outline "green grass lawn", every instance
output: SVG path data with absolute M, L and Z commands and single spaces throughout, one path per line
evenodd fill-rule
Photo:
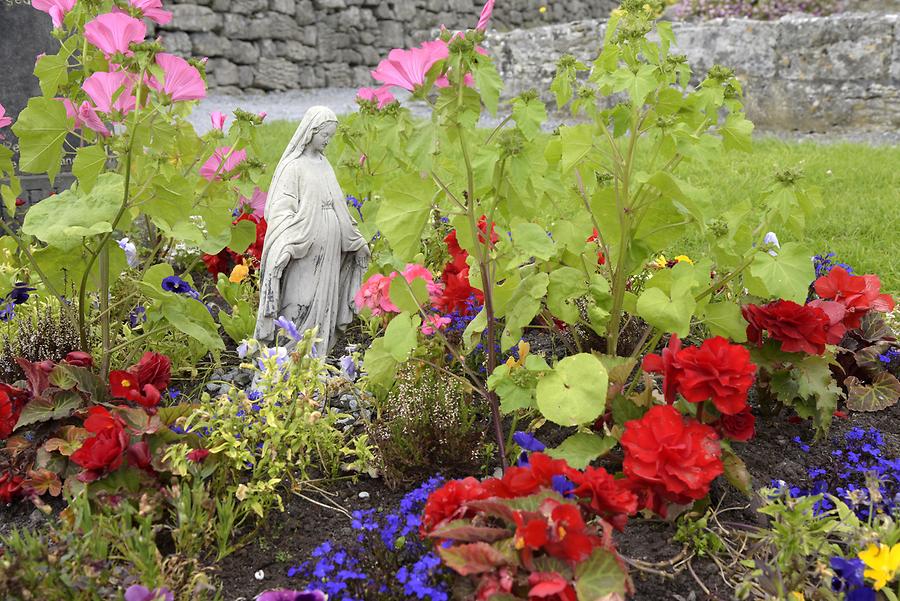
M 835 252 L 838 260 L 852 266 L 856 273 L 876 273 L 881 277 L 883 289 L 895 293 L 900 292 L 900 147 L 874 147 L 858 144 L 826 144 L 787 142 L 771 138 L 756 139 L 752 154 L 736 152 L 723 153 L 715 160 L 705 164 L 685 164 L 677 170 L 679 176 L 711 192 L 715 203 L 723 207 L 748 198 L 752 200 L 770 183 L 775 172 L 789 168 L 801 168 L 808 182 L 821 187 L 824 203 L 823 212 L 808 222 L 805 241 L 815 253 Z M 266 124 L 265 156 L 260 158 L 274 166 L 293 134 L 296 124 L 282 121 Z M 696 254 L 700 241 L 687 239 L 676 250 L 689 255 Z

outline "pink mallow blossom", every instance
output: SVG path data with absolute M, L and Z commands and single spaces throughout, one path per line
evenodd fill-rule
M 161 25 L 168 24 L 171 20 L 173 15 L 170 11 L 165 11 L 160 0 L 129 0 L 129 3 L 134 7 L 140 10 L 145 17 Z
M 125 114 L 134 109 L 136 104 L 136 98 L 132 92 L 133 86 L 133 75 L 120 71 L 113 72 L 95 72 L 82 83 L 82 89 L 86 92 L 100 112 L 109 113 L 115 110 Z
M 447 75 L 442 75 L 436 79 L 435 83 L 436 87 L 441 88 L 446 88 L 450 86 L 450 82 Z M 468 87 L 473 87 L 475 82 L 472 73 L 466 73 L 463 79 L 464 85 Z
M 130 43 L 139 43 L 144 40 L 146 33 L 146 26 L 143 21 L 120 12 L 113 12 L 100 15 L 84 25 L 84 31 L 85 37 L 89 43 L 101 50 L 107 57 L 119 53 L 129 56 L 133 54 L 129 49 Z
M 354 299 L 357 306 L 360 309 L 368 307 L 371 311 L 373 316 L 376 316 L 387 313 L 399 313 L 399 308 L 391 302 L 389 292 L 391 283 L 398 274 L 394 271 L 389 277 L 381 274 L 375 274 L 363 283 L 357 292 Z
M 238 150 L 231 153 L 231 147 L 225 146 L 216 149 L 213 154 L 204 164 L 200 169 L 200 175 L 209 181 L 221 179 L 222 174 L 230 172 L 239 164 L 247 158 L 247 154 L 245 150 Z
M 86 127 L 106 137 L 112 134 L 101 119 L 92 105 L 87 101 L 83 101 L 77 111 L 69 98 L 57 98 L 63 102 L 66 111 L 67 117 L 74 120 L 74 129 L 81 129 Z
M 267 199 L 267 193 L 263 191 L 258 187 L 255 187 L 250 199 L 240 195 L 239 202 L 239 206 L 249 206 L 253 215 L 261 218 L 264 217 L 264 212 Z
M 482 31 L 486 31 L 489 22 L 491 18 L 494 6 L 495 0 L 488 0 L 484 6 L 477 24 L 475 29 Z
M 452 320 L 450 318 L 438 315 L 428 315 L 425 321 L 421 326 L 421 330 L 424 335 L 429 336 L 433 335 L 436 331 L 441 330 L 451 323 Z
M 441 284 L 434 281 L 434 277 L 426 267 L 418 264 L 407 264 L 402 274 L 407 281 L 411 284 L 415 279 L 420 278 L 426 281 L 428 293 L 430 297 L 439 296 L 443 290 Z
M 385 85 L 375 89 L 367 87 L 360 88 L 357 93 L 357 98 L 364 101 L 373 101 L 378 103 L 377 106 L 379 110 L 390 104 L 396 101 L 396 99 L 390 91 L 389 87 Z
M 152 88 L 167 95 L 174 101 L 185 101 L 203 99 L 206 95 L 206 86 L 198 70 L 181 57 L 166 53 L 161 53 L 156 55 L 156 63 L 164 72 L 164 84 L 160 85 L 153 77 L 147 84 Z
M 62 26 L 65 15 L 72 10 L 77 0 L 32 0 L 32 7 L 38 10 L 46 13 L 50 15 L 54 28 L 58 28 Z
M 418 87 L 424 84 L 427 72 L 438 62 L 447 58 L 450 53 L 446 42 L 439 40 L 424 42 L 420 47 L 408 50 L 394 49 L 389 53 L 388 58 L 380 62 L 376 69 L 371 73 L 374 79 L 388 86 L 400 87 L 412 92 Z
M 12 124 L 12 118 L 6 115 L 6 110 L 4 106 L 0 103 L 0 128 L 6 127 Z
M 211 122 L 213 128 L 218 130 L 223 131 L 224 127 L 227 117 L 223 112 L 215 111 L 210 114 L 210 118 Z

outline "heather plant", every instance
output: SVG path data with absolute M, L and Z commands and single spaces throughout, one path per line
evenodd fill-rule
M 483 405 L 473 403 L 470 390 L 458 381 L 427 365 L 408 364 L 398 370 L 398 383 L 381 406 L 378 419 L 368 427 L 370 436 L 377 450 L 380 470 L 389 482 L 400 483 L 419 481 L 437 465 L 447 473 L 471 474 L 477 472 L 485 462 L 485 413 Z
M 12 383 L 26 378 L 16 359 L 21 358 L 34 363 L 46 360 L 61 362 L 69 353 L 81 349 L 78 333 L 67 318 L 63 307 L 54 297 L 39 297 L 30 302 L 22 302 L 15 305 L 14 312 L 0 326 L 0 382 Z
M 784 236 L 799 236 L 818 204 L 817 194 L 794 173 L 779 174 L 761 194 L 762 220 L 752 214 L 750 200 L 724 210 L 715 206 L 714 195 L 677 177 L 677 166 L 725 151 L 749 149 L 752 125 L 743 115 L 741 86 L 731 70 L 715 65 L 695 86 L 685 57 L 674 53 L 671 24 L 654 21 L 659 5 L 628 1 L 610 18 L 599 56 L 589 65 L 564 55 L 551 89 L 560 108 L 583 120 L 545 135 L 546 107 L 534 90 L 518 96 L 493 130 L 475 127 L 484 113 L 497 115 L 502 84 L 491 56 L 480 48 L 493 4 L 488 3 L 477 28 L 391 54 L 372 74 L 385 86 L 360 91 L 360 111 L 345 121 L 334 143 L 343 187 L 366 201 L 360 210 L 368 225 L 382 234 L 373 252 L 373 274 L 356 300 L 371 317 L 378 335 L 366 353 L 367 384 L 383 397 L 394 384 L 399 364 L 431 362 L 466 380 L 491 409 L 494 437 L 503 462 L 507 458 L 501 413 L 537 412 L 557 425 L 588 427 L 617 407 L 604 433 L 618 439 L 625 421 L 641 416 L 652 400 L 639 394 L 638 358 L 671 333 L 684 338 L 695 325 L 715 336 L 745 343 L 747 324 L 741 314 L 745 290 L 754 298 L 804 300 L 813 274 L 810 253 L 798 242 L 786 241 L 774 255 L 766 233 L 776 229 Z M 533 326 L 560 328 L 572 339 L 570 355 L 556 361 L 534 353 L 502 360 Z M 658 267 L 645 279 L 646 268 L 671 244 L 689 232 L 707 239 L 707 256 Z M 405 88 L 433 109 L 430 121 L 416 121 L 390 94 L 390 87 Z M 585 433 L 565 451 L 580 450 L 579 463 L 595 458 L 611 447 L 609 440 Z M 471 317 L 456 340 L 448 334 L 453 312 Z M 621 333 L 639 323 L 646 323 L 626 352 Z M 711 422 L 719 416 L 714 408 L 697 416 Z M 593 348 L 584 331 L 603 339 Z M 699 390 L 688 401 L 701 403 Z M 731 351 L 720 345 L 711 354 Z
M 32 282 L 70 308 L 66 316 L 79 336 L 82 350 L 88 349 L 90 331 L 89 310 L 93 296 L 99 297 L 100 362 L 105 373 L 113 343 L 111 316 L 117 303 L 110 301 L 109 289 L 124 270 L 135 269 L 139 281 L 172 250 L 184 244 L 214 254 L 227 247 L 241 253 L 256 239 L 256 228 L 250 221 L 233 222 L 232 211 L 251 196 L 263 167 L 247 155 L 254 149 L 260 116 L 237 111 L 227 134 L 223 124 L 200 137 L 186 118 L 193 102 L 205 96 L 204 66 L 201 61 L 188 61 L 165 52 L 159 42 L 145 40 L 147 29 L 144 18 L 156 21 L 172 17 L 167 11 L 120 2 L 102 2 L 43 8 L 53 14 L 53 36 L 59 43 L 58 51 L 37 56 L 35 71 L 43 95 L 31 99 L 12 127 L 19 141 L 18 170 L 27 173 L 45 173 L 53 181 L 64 155 L 74 156 L 72 171 L 78 181 L 70 188 L 29 208 L 18 233 L 7 223 L 0 224 L 14 248 L 14 267 L 28 267 Z M 153 307 L 146 307 L 148 319 L 156 314 L 167 326 L 193 337 L 209 351 L 224 348 L 209 312 L 169 296 L 159 296 Z M 1 189 L 7 215 L 14 214 L 20 183 L 14 172 L 11 151 L 3 147 L 0 151 L 0 171 L 10 182 Z M 76 292 L 70 306 L 64 298 L 66 282 L 74 284 Z

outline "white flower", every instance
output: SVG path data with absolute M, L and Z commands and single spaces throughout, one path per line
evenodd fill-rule
M 773 246 L 780 249 L 780 245 L 777 236 L 774 232 L 768 232 L 764 238 L 764 243 L 767 245 Z M 768 250 L 769 254 L 774 257 L 777 256 L 777 252 L 774 250 Z
M 137 250 L 135 244 L 130 241 L 128 237 L 126 237 L 119 240 L 118 243 L 119 247 L 124 251 L 128 265 L 133 268 L 137 266 L 138 264 Z

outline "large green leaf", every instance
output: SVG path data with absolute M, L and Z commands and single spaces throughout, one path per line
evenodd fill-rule
M 218 333 L 218 328 L 207 308 L 202 302 L 192 299 L 172 294 L 168 294 L 163 302 L 161 307 L 163 315 L 168 322 L 177 329 L 198 341 L 209 350 L 224 350 L 224 344 Z
M 523 329 L 531 323 L 541 308 L 542 300 L 546 294 L 549 281 L 549 276 L 545 273 L 535 273 L 523 279 L 509 301 L 509 305 L 506 314 L 506 324 L 501 337 L 501 347 L 505 349 L 511 347 L 521 339 Z
M 434 190 L 431 181 L 424 180 L 416 174 L 410 174 L 393 180 L 386 188 L 376 219 L 378 227 L 389 243 L 395 255 L 402 260 L 411 260 L 420 250 L 422 232 L 431 211 L 430 190 Z
M 608 385 L 607 370 L 599 359 L 589 354 L 583 353 L 570 356 L 563 359 L 539 381 L 536 392 L 537 405 L 544 417 L 560 425 L 573 426 L 592 422 L 604 412 Z
M 389 290 L 389 295 L 391 302 L 401 310 L 413 314 L 419 314 L 420 308 L 428 305 L 428 285 L 424 278 L 416 278 L 410 283 L 402 276 L 398 276 L 392 280 Z
M 231 240 L 228 245 L 231 250 L 239 254 L 243 254 L 247 249 L 256 239 L 256 224 L 248 220 L 243 220 L 233 224 L 231 231 Z
M 737 343 L 747 342 L 746 328 L 748 323 L 743 319 L 739 305 L 729 302 L 719 302 L 706 305 L 703 309 L 703 322 L 714 336 L 722 336 L 728 338 Z
M 588 156 L 592 149 L 593 145 L 593 133 L 592 126 L 587 124 L 581 124 L 572 126 L 564 126 L 559 128 L 562 146 L 562 171 L 566 173 Z
M 482 102 L 492 115 L 496 115 L 500 94 L 503 86 L 503 82 L 492 60 L 488 57 L 480 56 L 474 70 L 474 75 L 476 84 L 481 95 Z
M 19 167 L 21 171 L 29 173 L 47 173 L 52 182 L 59 171 L 63 154 L 63 143 L 69 130 L 69 122 L 63 102 L 49 98 L 36 97 L 30 99 L 26 107 L 20 114 L 12 129 L 19 140 L 20 150 L 20 158 Z
M 385 330 L 384 339 L 386 347 L 395 361 L 400 362 L 405 361 L 416 347 L 417 343 L 417 332 L 422 319 L 417 315 L 413 315 L 403 312 L 393 318 Z
M 537 224 L 519 221 L 513 224 L 511 228 L 512 242 L 515 248 L 525 255 L 527 258 L 532 257 L 544 260 L 548 260 L 556 253 L 555 244 L 544 228 Z
M 155 177 L 153 181 L 154 194 L 149 200 L 141 205 L 142 211 L 151 217 L 156 225 L 167 235 L 176 237 L 180 240 L 184 240 L 181 230 L 174 229 L 181 224 L 191 228 L 190 233 L 191 238 L 202 239 L 202 234 L 197 227 L 190 222 L 190 216 L 194 193 L 193 185 L 185 178 L 178 174 L 171 174 L 165 177 L 161 176 Z
M 783 244 L 775 256 L 762 252 L 757 253 L 749 269 L 752 278 L 747 278 L 746 283 L 749 293 L 766 298 L 779 298 L 803 304 L 807 297 L 810 283 L 815 277 L 815 270 L 809 250 L 799 243 L 789 242 Z
M 379 337 L 374 340 L 366 351 L 364 357 L 363 366 L 368 377 L 369 383 L 377 387 L 388 389 L 391 385 L 395 376 L 398 363 L 394 358 L 387 346 L 384 337 Z
M 572 267 L 558 267 L 550 273 L 547 295 L 547 307 L 554 316 L 568 323 L 573 324 L 579 320 L 579 310 L 574 301 L 588 293 L 588 284 L 582 272 Z
M 521 96 L 516 98 L 512 101 L 512 115 L 517 125 L 522 132 L 529 140 L 534 138 L 540 131 L 541 125 L 547 120 L 547 113 L 545 104 L 537 97 L 532 98 L 530 97 L 526 98 Z
M 49 98 L 55 96 L 60 87 L 68 83 L 68 65 L 65 51 L 61 49 L 60 54 L 52 55 L 43 54 L 36 60 L 34 74 L 38 79 L 44 97 Z
M 35 398 L 28 402 L 22 411 L 16 424 L 15 429 L 36 423 L 57 419 L 61 419 L 69 417 L 75 409 L 79 408 L 85 401 L 76 391 L 59 391 L 51 399 Z
M 72 172 L 78 178 L 80 191 L 86 194 L 91 192 L 96 182 L 98 177 L 105 167 L 108 158 L 104 147 L 100 144 L 80 147 L 76 151 L 76 157 L 73 164 Z
M 65 250 L 71 250 L 80 246 L 85 238 L 112 231 L 112 222 L 122 202 L 123 188 L 122 178 L 119 174 L 108 173 L 99 177 L 96 184 L 90 193 L 82 193 L 78 187 L 47 198 L 29 209 L 22 226 L 22 232 L 32 235 L 52 246 Z
M 602 601 L 606 599 L 624 599 L 627 576 L 618 562 L 614 552 L 601 548 L 597 548 L 588 559 L 578 565 L 575 570 L 576 585 L 575 585 L 578 601 Z
M 672 278 L 669 293 L 665 293 L 666 281 L 662 287 L 648 287 L 637 299 L 636 308 L 637 314 L 651 325 L 665 332 L 677 334 L 682 337 L 688 336 L 691 320 L 696 304 L 693 291 L 697 284 L 694 278 L 692 266 L 681 263 L 669 272 L 659 272 Z
M 606 437 L 588 433 L 577 433 L 570 436 L 556 447 L 545 451 L 550 456 L 557 459 L 564 459 L 572 468 L 583 470 L 595 459 L 609 452 L 617 443 L 616 438 L 610 436 Z

